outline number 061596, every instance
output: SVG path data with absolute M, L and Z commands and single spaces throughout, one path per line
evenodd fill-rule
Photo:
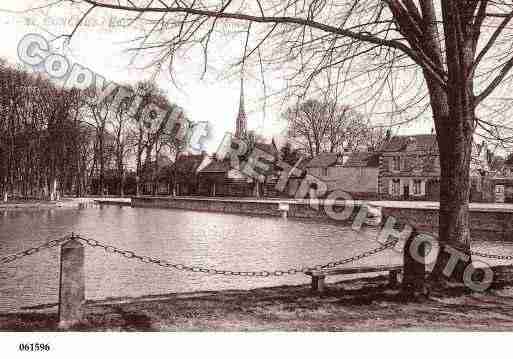
M 50 345 L 46 343 L 20 343 L 18 347 L 19 351 L 27 351 L 31 352 L 44 351 L 50 351 Z

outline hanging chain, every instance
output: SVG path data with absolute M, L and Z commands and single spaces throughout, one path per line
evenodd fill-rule
M 358 261 L 376 254 L 395 246 L 398 240 L 392 240 L 372 249 L 350 257 L 339 260 L 313 266 L 297 267 L 281 270 L 247 271 L 240 271 L 226 270 L 176 263 L 172 263 L 166 260 L 137 254 L 132 251 L 119 248 L 99 242 L 99 241 L 72 234 L 58 239 L 46 242 L 41 245 L 0 258 L 0 265 L 10 263 L 31 255 L 38 253 L 43 250 L 59 246 L 72 239 L 76 239 L 89 246 L 103 248 L 106 252 L 117 254 L 129 259 L 135 259 L 145 263 L 149 263 L 158 265 L 162 267 L 171 268 L 182 271 L 219 275 L 236 276 L 266 277 L 273 276 L 294 275 L 316 270 L 323 270 Z M 470 251 L 471 255 L 490 259 L 503 260 L 513 260 L 513 255 L 504 255 L 492 254 L 476 251 Z
M 45 249 L 47 249 L 62 245 L 63 244 L 73 238 L 73 234 L 55 240 L 51 240 L 41 245 L 36 247 L 30 248 L 26 250 L 9 255 L 0 259 L 0 265 L 10 263 L 22 258 L 35 254 Z
M 314 270 L 320 270 L 335 267 L 344 264 L 354 262 L 373 255 L 392 247 L 399 241 L 397 240 L 392 240 L 380 246 L 351 257 L 319 265 L 307 267 L 299 267 L 282 270 L 248 271 L 240 271 L 224 270 L 199 266 L 190 266 L 182 264 L 172 263 L 168 261 L 157 258 L 147 256 L 139 255 L 132 251 L 122 249 L 109 245 L 104 244 L 96 240 L 85 238 L 81 236 L 76 236 L 75 238 L 92 247 L 98 247 L 104 249 L 106 252 L 120 255 L 128 259 L 135 259 L 145 263 L 155 264 L 164 267 L 184 271 L 217 275 L 236 276 L 265 277 L 273 276 L 292 275 L 303 273 Z

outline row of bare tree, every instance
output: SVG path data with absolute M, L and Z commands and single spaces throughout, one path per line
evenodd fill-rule
M 386 137 L 387 131 L 385 127 L 373 127 L 369 120 L 349 106 L 340 104 L 336 101 L 309 99 L 287 109 L 283 115 L 288 124 L 288 137 L 295 147 L 308 156 L 313 157 L 323 152 L 359 151 L 363 148 L 374 151 L 378 149 Z
M 4 202 L 10 197 L 57 199 L 64 193 L 78 196 L 93 192 L 104 194 L 106 173 L 114 173 L 118 180 L 118 194 L 123 195 L 124 183 L 128 167 L 135 167 L 136 192 L 140 192 L 140 179 L 143 172 L 151 174 L 156 179 L 158 161 L 154 160 L 163 154 L 172 155 L 179 150 L 181 143 L 169 132 L 165 125 L 151 126 L 152 114 L 134 110 L 131 101 L 137 96 L 142 99 L 140 106 L 151 102 L 165 108 L 172 108 L 165 95 L 153 82 L 141 82 L 129 87 L 133 98 L 127 97 L 121 105 L 114 101 L 99 101 L 97 94 L 92 90 L 84 91 L 59 87 L 47 79 L 10 66 L 2 61 L 0 68 L 0 188 Z

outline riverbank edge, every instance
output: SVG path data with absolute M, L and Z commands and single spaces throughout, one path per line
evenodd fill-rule
M 191 196 L 179 197 L 140 196 L 131 198 L 131 207 L 137 207 L 186 210 L 202 212 L 213 212 L 235 214 L 309 219 L 327 221 L 344 225 L 352 223 L 357 215 L 361 206 L 365 204 L 378 209 L 379 216 L 372 218 L 368 218 L 368 224 L 376 226 L 382 218 L 393 217 L 399 224 L 408 224 L 423 231 L 430 233 L 438 233 L 439 223 L 439 203 L 435 202 L 407 201 L 356 201 L 350 202 L 351 206 L 346 208 L 345 201 L 326 202 L 322 200 L 271 198 L 260 199 L 252 198 L 234 198 L 200 197 Z M 513 241 L 513 204 L 505 204 L 471 203 L 469 207 L 470 211 L 470 235 L 484 240 L 508 242 Z
M 58 201 L 42 200 L 38 200 L 11 202 L 0 202 L 0 211 L 32 209 L 57 209 L 61 208 L 65 209 L 74 208 L 79 208 L 82 206 L 90 204 L 101 204 L 131 206 L 131 198 L 108 198 L 86 197 L 65 197 Z
M 70 207 L 70 205 L 70 204 L 74 204 L 71 207 L 75 206 L 75 202 L 65 201 L 66 202 L 60 201 L 36 201 L 32 202 L 14 202 L 0 203 L 0 210 L 12 210 L 35 209 L 50 209 L 55 208 Z M 77 205 L 78 207 L 78 202 Z
M 429 298 L 412 301 L 401 296 L 400 289 L 388 287 L 388 277 L 383 275 L 339 281 L 328 285 L 327 293 L 320 295 L 312 292 L 309 285 L 287 285 L 246 290 L 229 290 L 163 294 L 87 301 L 84 308 L 84 321 L 74 331 L 349 331 L 442 330 L 461 331 L 484 330 L 490 331 L 513 330 L 513 270 L 511 266 L 499 266 L 494 268 L 499 274 L 492 288 L 485 293 L 472 292 L 464 288 L 448 289 L 443 292 L 431 294 Z M 18 313 L 0 313 L 0 331 L 58 331 L 57 314 L 57 303 L 25 308 Z

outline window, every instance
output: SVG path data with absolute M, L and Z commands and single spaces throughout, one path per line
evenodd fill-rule
M 398 179 L 393 179 L 392 182 L 392 195 L 400 195 L 400 180 Z
M 400 160 L 401 160 L 400 156 L 394 156 L 392 159 L 392 170 L 397 171 L 399 171 L 401 166 L 400 165 Z
M 413 194 L 416 195 L 422 195 L 421 180 L 414 180 L 413 183 Z
M 322 168 L 322 176 L 323 176 L 327 177 L 328 175 L 328 168 L 326 167 L 327 168 Z

